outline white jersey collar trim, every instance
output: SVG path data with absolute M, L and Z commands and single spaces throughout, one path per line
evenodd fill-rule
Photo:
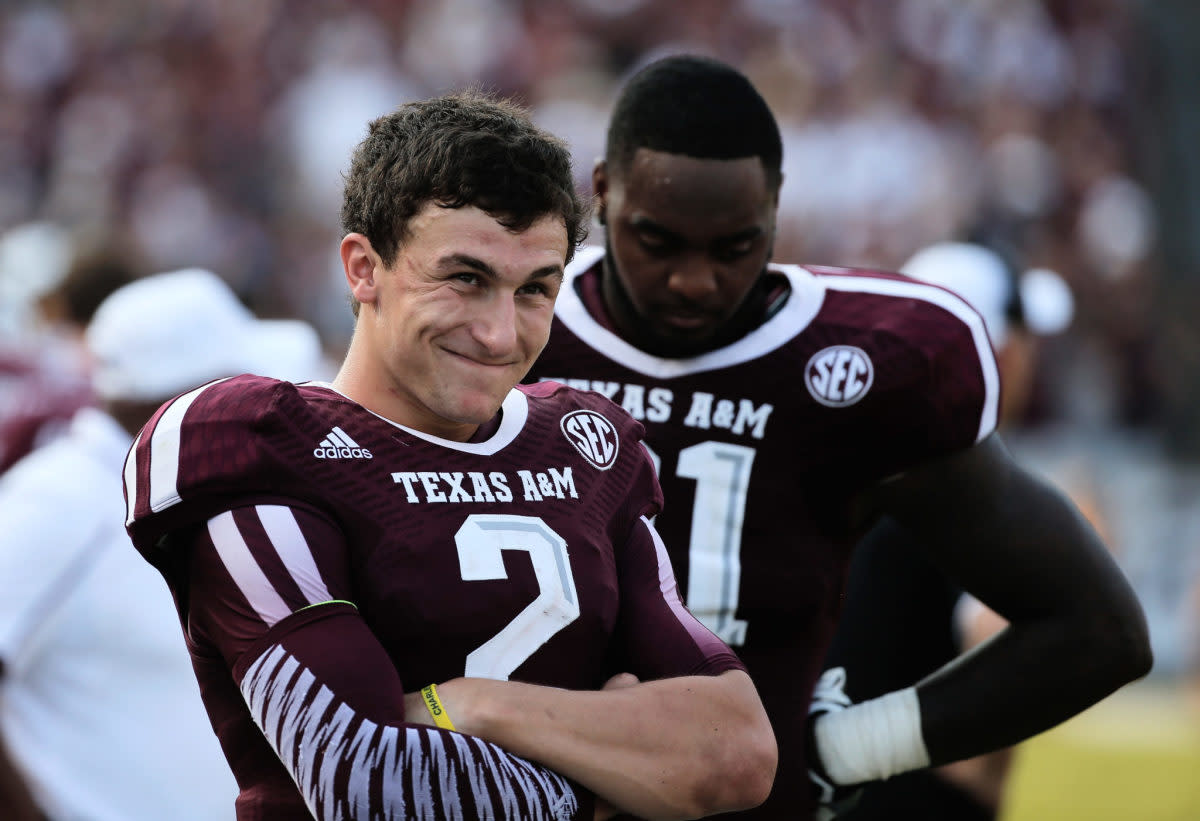
M 794 265 L 770 265 L 769 270 L 786 276 L 791 284 L 791 292 L 785 305 L 772 317 L 746 335 L 725 347 L 690 358 L 676 359 L 654 356 L 638 349 L 601 325 L 587 310 L 574 287 L 576 279 L 603 258 L 604 248 L 597 246 L 581 247 L 565 273 L 565 280 L 556 304 L 556 316 L 579 338 L 618 364 L 645 375 L 664 380 L 727 367 L 756 359 L 782 346 L 808 326 L 816 316 L 824 300 L 824 286 L 816 276 L 802 267 Z
M 304 384 L 330 390 L 390 425 L 430 443 L 461 452 L 487 456 L 495 454 L 514 441 L 523 429 L 528 417 L 528 399 L 524 393 L 516 388 L 511 389 L 501 406 L 502 419 L 499 427 L 487 440 L 480 442 L 462 442 L 446 439 L 403 425 L 372 411 L 339 391 L 327 382 L 313 381 Z

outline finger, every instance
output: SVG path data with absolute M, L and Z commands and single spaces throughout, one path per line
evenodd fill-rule
M 640 683 L 639 679 L 634 675 L 630 673 L 620 673 L 610 678 L 604 685 L 602 689 L 607 690 L 621 689 L 633 686 Z

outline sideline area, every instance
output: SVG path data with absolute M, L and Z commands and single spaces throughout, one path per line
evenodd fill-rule
M 1200 694 L 1188 691 L 1178 682 L 1152 680 L 1127 687 L 1074 719 L 1025 743 L 1018 751 L 1002 821 L 1197 821 L 1200 817 Z

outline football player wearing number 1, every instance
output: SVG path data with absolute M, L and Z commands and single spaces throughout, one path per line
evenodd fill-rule
M 775 819 L 828 815 L 839 788 L 1004 747 L 1060 722 L 1148 670 L 1150 655 L 1143 613 L 1127 582 L 1086 522 L 1062 496 L 1016 466 L 994 434 L 1000 390 L 992 349 L 980 316 L 952 292 L 886 272 L 770 263 L 781 175 L 781 139 L 773 114 L 746 78 L 728 65 L 702 58 L 676 55 L 653 63 L 631 78 L 618 100 L 593 181 L 606 246 L 581 249 L 567 271 L 549 344 L 529 376 L 601 392 L 644 423 L 667 503 L 657 521 L 691 611 L 738 651 L 759 688 L 779 741 L 779 774 L 768 801 L 748 815 Z M 900 691 L 847 708 L 839 693 L 825 691 L 810 722 L 810 699 L 836 619 L 847 561 L 856 539 L 885 513 L 909 528 L 943 570 L 1012 624 L 977 652 Z
M 238 819 L 605 818 L 619 809 L 648 817 L 686 818 L 747 807 L 765 799 L 775 767 L 775 739 L 753 684 L 733 652 L 684 610 L 653 519 L 662 497 L 636 421 L 604 398 L 552 385 L 515 387 L 547 340 L 555 297 L 584 221 L 563 143 L 533 128 L 523 110 L 473 93 L 406 105 L 373 123 L 350 164 L 342 217 L 347 233 L 339 247 L 357 319 L 349 351 L 333 383 L 294 385 L 246 375 L 210 383 L 166 403 L 139 435 L 125 467 L 129 530 L 140 553 L 162 570 L 177 599 L 205 703 L 239 784 Z

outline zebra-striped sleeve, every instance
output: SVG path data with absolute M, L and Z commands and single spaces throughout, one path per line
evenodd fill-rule
M 309 810 L 318 821 L 358 818 L 397 821 L 401 819 L 576 819 L 581 814 L 581 803 L 571 783 L 559 775 L 473 736 L 418 725 L 377 723 L 359 715 L 330 691 L 297 658 L 275 644 L 250 666 L 241 681 L 241 690 L 255 721 L 296 782 Z

